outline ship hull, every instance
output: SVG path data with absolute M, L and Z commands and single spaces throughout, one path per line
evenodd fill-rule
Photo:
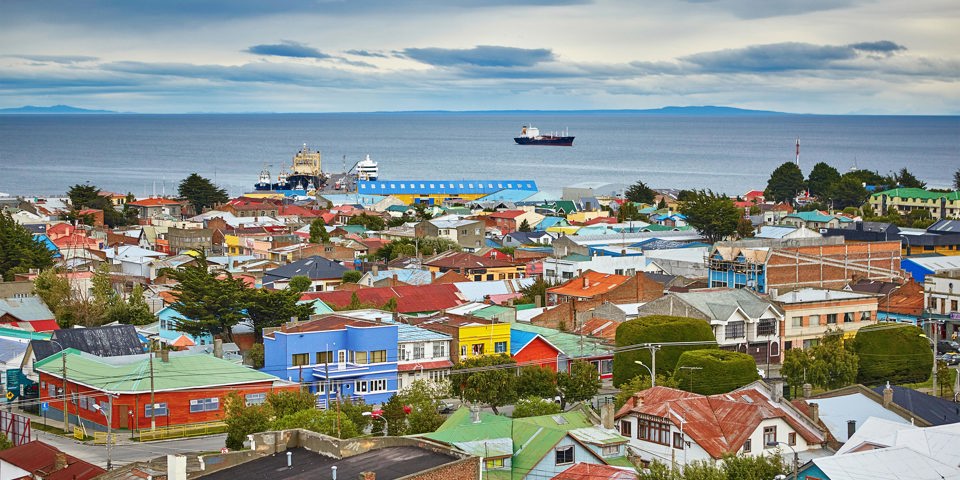
M 522 145 L 533 145 L 556 146 L 572 146 L 575 137 L 571 136 L 562 137 L 550 136 L 545 136 L 536 138 L 522 137 L 515 137 L 514 139 L 517 144 Z

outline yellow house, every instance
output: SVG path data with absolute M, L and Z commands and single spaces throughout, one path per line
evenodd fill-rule
M 474 255 L 462 252 L 448 251 L 423 261 L 423 266 L 433 272 L 442 272 L 455 271 L 474 281 L 488 281 L 521 278 L 525 276 L 526 263 L 513 261 L 506 258 L 494 258 Z
M 599 210 L 597 211 L 583 211 L 573 212 L 567 215 L 567 220 L 572 223 L 584 223 L 591 220 L 597 218 L 610 217 L 610 212 L 603 210 Z
M 467 323 L 459 326 L 458 331 L 458 341 L 461 360 L 483 355 L 510 354 L 510 323 L 481 324 L 477 323 Z

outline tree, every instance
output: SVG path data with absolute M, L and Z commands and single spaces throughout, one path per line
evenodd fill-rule
M 705 342 L 701 345 L 679 345 L 662 346 L 656 353 L 656 369 L 658 373 L 673 371 L 681 355 L 688 350 L 696 350 L 716 347 L 716 338 L 710 326 L 702 320 L 686 317 L 656 315 L 630 320 L 622 323 L 617 327 L 615 341 L 617 347 L 624 347 L 642 344 L 651 344 L 675 342 Z M 619 386 L 639 375 L 647 374 L 647 370 L 634 362 L 639 361 L 649 367 L 652 366 L 649 349 L 631 349 L 614 353 L 613 385 Z
M 689 201 L 696 198 L 696 192 L 691 190 L 680 190 L 677 195 L 677 202 L 684 202 Z
M 636 393 L 652 387 L 651 380 L 649 374 L 640 374 L 620 386 L 620 392 L 617 393 L 614 399 L 615 408 L 619 409 L 625 404 L 628 399 Z M 682 385 L 668 373 L 664 374 L 658 373 L 657 376 L 656 385 L 671 388 L 681 389 Z
M 657 209 L 659 210 L 668 208 L 668 205 L 666 201 L 666 197 L 662 197 L 657 205 Z
M 342 275 L 342 283 L 356 283 L 363 277 L 363 273 L 357 270 L 346 270 Z
M 540 305 L 544 304 L 546 297 L 546 290 L 554 285 L 539 276 L 529 285 L 521 288 L 519 292 L 523 295 L 514 301 L 514 304 L 536 304 L 539 298 Z
M 953 173 L 953 188 L 956 190 L 960 190 L 960 169 L 959 169 Z
M 639 212 L 637 204 L 630 202 L 625 202 L 618 207 L 617 216 L 618 222 L 640 221 L 644 221 L 648 218 Z
M 362 213 L 361 215 L 354 216 L 349 219 L 347 223 L 349 225 L 362 225 L 367 230 L 378 231 L 383 230 L 386 226 L 384 219 L 380 216 L 370 215 L 366 213 Z
M 128 312 L 127 315 L 127 321 L 121 323 L 128 323 L 134 325 L 146 325 L 154 322 L 156 318 L 151 311 L 149 306 L 145 299 L 143 288 L 139 283 L 136 283 L 127 298 L 126 304 Z
M 224 420 L 227 432 L 226 447 L 231 449 L 238 450 L 244 447 L 243 443 L 248 435 L 269 430 L 271 425 L 270 420 L 274 413 L 269 404 L 253 405 L 247 406 L 243 398 L 235 392 L 230 392 L 225 399 L 225 411 L 226 415 Z
M 445 395 L 441 389 L 423 380 L 417 380 L 399 394 L 402 405 L 410 407 L 410 413 L 405 416 L 406 425 L 405 430 L 405 435 L 413 435 L 435 431 L 446 419 L 438 412 L 441 401 Z
M 649 467 L 640 471 L 638 480 L 763 480 L 783 477 L 792 470 L 785 462 L 779 450 L 774 449 L 770 455 L 739 455 L 727 454 L 718 462 L 699 460 L 688 463 L 683 469 L 673 468 L 657 459 Z
M 833 188 L 840 180 L 840 174 L 837 169 L 823 162 L 815 164 L 808 177 L 807 182 L 807 186 L 811 194 L 822 200 L 826 200 L 832 198 Z
M 254 343 L 247 352 L 247 356 L 250 362 L 255 369 L 259 369 L 264 367 L 264 347 L 262 343 Z
M 812 359 L 808 350 L 799 348 L 792 348 L 784 352 L 784 358 L 780 372 L 787 384 L 791 387 L 793 394 L 792 396 L 796 396 L 797 388 L 802 386 L 807 380 L 808 371 L 811 370 Z
M 11 440 L 4 434 L 0 432 L 0 451 L 5 450 L 11 448 L 15 446 Z
M 40 297 L 47 306 L 54 314 L 58 324 L 62 328 L 69 328 L 75 324 L 75 312 L 71 307 L 74 297 L 74 293 L 67 279 L 59 275 L 55 269 L 50 268 L 42 271 L 34 280 L 33 293 Z
M 349 418 L 342 412 L 337 412 L 333 410 L 322 410 L 313 408 L 309 410 L 303 410 L 278 418 L 273 422 L 272 429 L 281 430 L 301 428 L 337 438 L 346 439 L 356 437 L 360 434 L 359 430 Z
M 809 383 L 830 390 L 844 387 L 853 383 L 857 380 L 857 375 L 859 360 L 858 355 L 844 346 L 842 330 L 828 330 L 817 344 L 810 349 L 811 361 L 807 376 Z
M 694 199 L 681 203 L 680 210 L 686 217 L 688 223 L 699 231 L 710 243 L 714 243 L 736 233 L 738 223 L 742 215 L 731 199 L 725 196 L 716 194 L 711 191 L 698 190 Z
M 359 432 L 363 432 L 371 421 L 371 416 L 363 416 L 363 413 L 373 411 L 373 406 L 365 403 L 363 399 L 352 400 L 348 397 L 343 397 L 336 401 L 333 401 L 328 410 L 337 410 L 344 414 L 355 426 Z
M 834 185 L 832 192 L 833 208 L 843 209 L 849 207 L 859 207 L 867 201 L 869 194 L 863 185 L 854 177 L 845 175 L 838 180 Z
M 288 416 L 304 410 L 312 410 L 316 408 L 316 399 L 309 391 L 301 390 L 295 391 L 270 392 L 267 396 L 265 401 L 269 404 L 277 418 Z
M 265 327 L 278 327 L 294 318 L 305 321 L 313 312 L 313 302 L 298 304 L 301 292 L 289 288 L 281 290 L 258 289 L 254 290 L 248 289 L 245 302 L 247 306 L 246 312 L 254 329 L 256 340 L 262 340 L 262 332 Z
M 192 173 L 178 185 L 178 193 L 181 198 L 187 200 L 190 205 L 192 205 L 196 213 L 202 213 L 205 208 L 210 208 L 218 204 L 224 203 L 229 199 L 225 189 L 219 188 L 208 179 L 198 175 L 197 173 Z
M 523 418 L 536 416 L 557 414 L 562 411 L 560 405 L 550 400 L 546 400 L 536 396 L 527 396 L 519 399 L 516 403 L 513 412 L 512 418 Z
M 625 191 L 625 198 L 631 202 L 648 204 L 652 204 L 657 194 L 658 193 L 649 187 L 642 181 L 638 180 L 635 184 L 632 185 Z
M 499 414 L 498 407 L 509 404 L 516 400 L 516 375 L 514 369 L 502 367 L 516 364 L 515 360 L 504 354 L 479 356 L 466 359 L 455 365 L 450 374 L 451 393 L 461 399 L 475 403 L 481 403 L 489 405 L 495 414 Z M 482 368 L 493 367 L 483 370 L 457 373 L 461 370 Z
M 926 188 L 926 183 L 921 181 L 905 168 L 903 168 L 893 175 L 892 178 L 893 182 L 900 187 L 907 188 Z
M 559 372 L 557 375 L 557 388 L 560 398 L 560 405 L 561 409 L 565 409 L 568 402 L 578 402 L 592 399 L 598 392 L 601 384 L 597 368 L 589 362 L 583 361 L 575 361 L 567 372 Z
M 292 277 L 288 284 L 287 290 L 289 290 L 301 293 L 308 291 L 312 286 L 312 282 L 309 277 L 300 275 Z
M 177 330 L 194 335 L 202 335 L 208 333 L 212 335 L 221 335 L 229 342 L 231 338 L 231 328 L 246 317 L 245 311 L 249 305 L 248 289 L 242 279 L 234 279 L 230 272 L 212 273 L 208 270 L 208 263 L 205 256 L 199 255 L 193 264 L 177 269 L 164 269 L 165 274 L 178 283 L 171 291 L 177 301 L 170 306 L 180 315 L 177 324 Z
M 50 268 L 53 264 L 53 253 L 43 244 L 37 241 L 33 235 L 27 229 L 15 222 L 9 212 L 3 211 L 0 215 L 0 277 L 5 281 L 12 281 L 16 273 L 26 273 L 31 269 L 43 269 Z
M 759 379 L 755 360 L 749 354 L 718 349 L 711 349 L 687 351 L 679 357 L 673 377 L 680 385 L 689 388 L 693 392 L 705 395 L 709 395 L 728 392 Z
M 97 268 L 91 280 L 91 291 L 95 306 L 104 313 L 118 302 L 119 296 L 113 286 L 111 276 L 109 263 L 101 263 Z
M 530 232 L 532 229 L 527 219 L 523 219 L 521 223 L 518 228 L 518 231 L 523 232 Z
M 517 379 L 517 393 L 518 397 L 529 397 L 552 398 L 556 395 L 557 389 L 557 373 L 547 368 L 535 365 L 529 365 L 520 369 Z
M 406 256 L 413 256 L 418 253 L 421 255 L 432 255 L 451 250 L 456 251 L 460 251 L 461 247 L 456 243 L 449 239 L 432 237 L 422 237 L 415 240 L 406 238 L 395 240 L 383 246 L 374 254 L 373 259 L 390 260 Z
M 755 234 L 754 227 L 750 219 L 742 217 L 738 220 L 736 232 L 738 238 L 746 238 L 753 237 Z
M 879 385 L 888 381 L 894 384 L 923 382 L 928 379 L 933 368 L 933 360 L 929 340 L 925 337 L 921 328 L 911 325 L 886 323 L 861 327 L 849 346 L 859 360 L 859 369 L 856 373 L 856 381 L 868 385 Z
M 309 232 L 309 243 L 324 244 L 330 242 L 330 236 L 325 227 L 326 226 L 323 218 L 317 217 L 311 222 Z
M 804 177 L 802 172 L 796 164 L 792 162 L 785 162 L 774 170 L 769 178 L 767 187 L 765 191 L 765 198 L 778 202 L 788 202 L 792 204 L 797 196 L 804 190 Z

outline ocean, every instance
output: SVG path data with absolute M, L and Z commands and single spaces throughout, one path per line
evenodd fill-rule
M 29 195 L 61 195 L 73 184 L 88 182 L 108 191 L 142 194 L 175 193 L 178 182 L 193 171 L 212 179 L 234 196 L 251 190 L 265 165 L 275 178 L 280 167 L 287 167 L 302 143 L 322 151 L 324 172 L 341 172 L 367 155 L 379 162 L 381 179 L 535 179 L 544 191 L 559 193 L 564 186 L 582 182 L 630 184 L 640 179 L 654 188 L 707 188 L 733 195 L 764 187 L 771 172 L 783 162 L 794 161 L 795 139 L 801 138 L 800 165 L 806 174 L 816 162 L 826 162 L 842 172 L 855 167 L 886 173 L 905 167 L 932 187 L 948 187 L 960 163 L 960 117 L 754 115 L 738 116 L 680 116 L 619 113 L 421 113 L 320 114 L 68 115 L 0 115 L 0 193 Z M 566 130 L 577 137 L 573 147 L 518 146 L 511 139 L 530 122 L 545 132 Z

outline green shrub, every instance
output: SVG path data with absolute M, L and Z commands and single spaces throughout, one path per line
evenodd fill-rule
M 703 320 L 686 317 L 655 315 L 627 321 L 619 325 L 616 332 L 616 346 L 621 347 L 639 344 L 665 342 L 710 341 L 715 346 L 715 336 L 708 322 Z M 614 360 L 613 382 L 617 387 L 641 374 L 649 376 L 649 371 L 633 362 L 638 360 L 651 367 L 650 349 L 639 349 L 631 351 L 616 353 Z M 708 345 L 693 345 L 689 346 L 665 346 L 656 352 L 656 368 L 658 372 L 673 371 L 680 356 L 686 351 L 712 348 Z
M 859 368 L 857 381 L 865 385 L 879 385 L 888 381 L 895 384 L 924 382 L 929 378 L 933 367 L 933 356 L 928 339 L 922 336 L 923 332 L 920 328 L 910 325 L 884 323 L 861 328 L 848 347 L 859 355 Z
M 673 377 L 681 387 L 688 390 L 692 380 L 692 392 L 707 395 L 727 392 L 748 384 L 760 378 L 754 359 L 748 354 L 717 349 L 686 351 L 681 356 L 677 363 Z M 684 369 L 680 367 L 698 367 L 698 370 Z

